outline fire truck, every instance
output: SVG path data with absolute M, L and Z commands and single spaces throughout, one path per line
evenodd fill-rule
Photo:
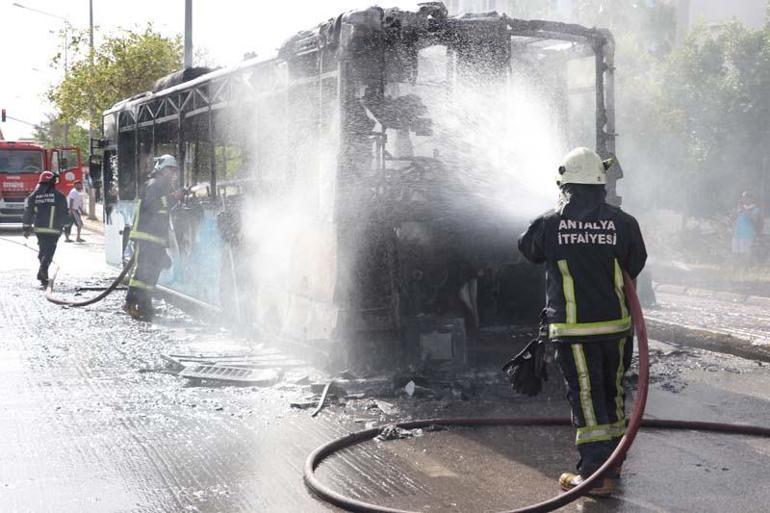
M 36 188 L 40 173 L 45 170 L 50 170 L 60 177 L 56 188 L 66 196 L 73 187 L 75 182 L 82 180 L 83 176 L 80 149 L 75 147 L 48 148 L 33 142 L 0 141 L 0 223 L 21 223 L 25 198 Z

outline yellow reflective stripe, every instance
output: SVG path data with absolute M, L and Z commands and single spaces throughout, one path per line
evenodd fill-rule
M 616 320 L 585 323 L 554 323 L 549 325 L 549 338 L 555 338 L 565 336 L 575 337 L 576 336 L 583 336 L 606 335 L 627 332 L 631 326 L 631 318 L 625 318 Z
M 624 283 L 623 276 L 618 260 L 614 258 L 614 279 L 615 291 L 619 301 L 621 313 L 621 318 L 625 318 L 628 317 L 628 311 L 626 306 L 624 290 Z
M 577 321 L 575 296 L 574 287 L 574 281 L 570 273 L 567 262 L 566 260 L 558 260 L 558 266 L 562 275 L 563 289 L 566 311 L 566 323 L 576 323 Z
M 136 207 L 134 221 L 132 227 L 132 232 L 136 230 L 138 226 L 139 222 L 140 213 L 141 205 L 141 199 L 137 201 L 137 205 Z
M 162 214 L 164 215 L 168 214 L 168 211 L 166 210 L 160 210 L 159 209 L 158 214 Z
M 168 204 L 167 198 L 166 196 L 162 196 L 161 199 L 161 203 L 164 208 L 167 208 Z
M 54 223 L 55 209 L 56 211 L 55 204 L 54 204 L 50 210 L 50 215 L 49 224 L 48 228 L 53 229 L 54 225 Z
M 619 361 L 616 376 L 616 395 L 615 399 L 616 407 L 616 418 L 620 421 L 625 418 L 623 385 L 622 380 L 624 372 L 624 352 L 626 339 L 624 337 L 619 340 L 618 345 Z
M 571 344 L 572 350 L 578 376 L 579 392 L 579 396 L 584 419 L 587 427 L 597 426 L 596 416 L 592 402 L 591 387 L 589 372 L 582 344 Z
M 35 233 L 50 234 L 59 234 L 60 232 L 61 231 L 55 229 L 49 228 L 39 227 L 35 227 L 34 230 Z
M 621 437 L 625 434 L 625 421 L 623 420 L 610 424 L 606 424 L 577 428 L 576 433 L 576 444 L 580 444 L 601 441 L 605 441 Z
M 139 251 L 140 249 L 138 244 L 134 244 L 134 252 L 133 259 L 134 257 L 134 262 L 138 262 L 139 256 Z M 131 280 L 133 280 L 135 275 L 137 271 L 138 265 L 134 264 L 131 273 Z
M 615 437 L 622 437 L 625 433 L 626 426 L 625 419 L 620 420 L 611 424 L 609 429 L 611 434 Z
M 132 278 L 129 283 L 129 286 L 132 287 L 139 288 L 152 291 L 153 289 L 154 291 L 154 286 L 145 283 L 134 278 Z
M 588 437 L 576 437 L 576 444 L 578 445 L 587 443 L 605 441 L 609 441 L 616 437 L 610 434 L 599 434 L 599 435 Z
M 143 232 L 136 231 L 132 231 L 129 236 L 129 240 L 139 240 L 156 243 L 162 245 L 166 246 L 166 240 L 167 239 Z
M 595 426 L 577 429 L 575 443 L 579 445 L 580 444 L 601 441 L 607 441 L 613 439 L 614 437 L 609 425 L 602 425 L 600 426 Z

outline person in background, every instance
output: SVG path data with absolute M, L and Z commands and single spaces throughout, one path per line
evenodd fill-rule
M 35 232 L 39 245 L 38 259 L 40 264 L 37 277 L 43 287 L 47 286 L 49 281 L 48 270 L 53 258 L 62 229 L 67 221 L 67 206 L 65 196 L 55 188 L 57 178 L 55 174 L 50 171 L 45 171 L 40 174 L 38 186 L 25 200 L 25 207 L 22 220 L 25 239 Z
M 762 220 L 760 210 L 749 191 L 744 191 L 739 200 L 736 212 L 734 232 L 734 236 L 732 242 L 732 251 L 736 255 L 737 261 L 741 263 L 745 266 L 749 264 L 754 243 L 757 237 L 761 232 L 761 224 Z
M 65 242 L 72 242 L 71 237 L 72 226 L 75 225 L 77 231 L 76 242 L 86 242 L 81 237 L 81 230 L 83 226 L 83 216 L 85 215 L 84 206 L 84 200 L 83 185 L 81 181 L 76 181 L 73 188 L 69 193 L 67 197 L 67 201 L 69 216 L 69 221 L 65 227 L 64 231 L 65 235 Z

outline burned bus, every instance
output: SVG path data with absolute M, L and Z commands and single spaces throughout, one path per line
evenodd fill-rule
M 181 165 L 180 184 L 189 194 L 171 213 L 171 254 L 174 265 L 161 276 L 162 290 L 204 306 L 242 324 L 322 352 L 410 361 L 472 362 L 489 349 L 510 343 L 510 333 L 535 324 L 543 302 L 541 270 L 520 260 L 514 243 L 529 221 L 557 199 L 553 176 L 559 157 L 575 145 L 594 147 L 603 157 L 614 153 L 613 39 L 609 31 L 556 22 L 514 19 L 494 12 L 450 17 L 441 3 L 429 3 L 415 12 L 377 7 L 343 14 L 287 40 L 273 60 L 248 59 L 233 67 L 214 70 L 189 69 L 159 82 L 153 90 L 122 101 L 103 114 L 103 179 L 106 193 L 107 260 L 119 264 L 130 250 L 126 244 L 140 188 L 152 167 L 152 156 L 174 153 Z M 608 199 L 618 203 L 615 186 L 622 173 L 617 165 L 609 172 Z

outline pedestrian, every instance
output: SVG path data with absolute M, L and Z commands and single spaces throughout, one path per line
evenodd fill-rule
M 26 198 L 22 221 L 24 238 L 28 238 L 34 231 L 37 238 L 39 249 L 38 254 L 39 266 L 37 277 L 43 287 L 47 287 L 49 279 L 48 274 L 49 267 L 53 259 L 62 229 L 67 221 L 67 203 L 63 194 L 56 190 L 56 175 L 50 171 L 44 171 L 40 174 L 37 188 Z
M 83 216 L 86 214 L 83 208 L 84 200 L 83 185 L 81 181 L 76 181 L 73 188 L 70 191 L 67 197 L 67 201 L 69 216 L 69 221 L 65 227 L 64 231 L 65 237 L 65 242 L 73 242 L 70 238 L 71 234 L 72 226 L 75 225 L 77 231 L 76 242 L 86 242 L 81 237 L 81 230 L 83 226 Z
M 745 268 L 749 263 L 751 258 L 752 250 L 755 241 L 762 229 L 762 222 L 761 211 L 754 201 L 753 196 L 749 191 L 744 191 L 739 200 L 736 210 L 734 231 L 734 235 L 732 243 L 732 251 L 736 258 L 736 262 L 742 264 Z
M 635 279 L 646 262 L 646 250 L 637 220 L 619 208 L 606 203 L 606 170 L 612 162 L 603 162 L 597 153 L 587 148 L 577 148 L 567 154 L 558 170 L 557 183 L 561 191 L 557 207 L 534 220 L 518 242 L 519 249 L 528 260 L 546 266 L 546 302 L 545 317 L 548 324 L 548 337 L 556 347 L 555 359 L 564 377 L 574 425 L 576 429 L 577 473 L 565 472 L 558 479 L 563 490 L 574 488 L 596 471 L 606 460 L 622 438 L 626 427 L 623 378 L 630 364 L 633 341 L 629 309 L 624 290 L 623 271 Z M 621 472 L 619 467 L 602 477 L 588 493 L 597 496 L 609 496 L 615 489 Z
M 151 321 L 153 317 L 152 296 L 161 271 L 172 264 L 166 250 L 168 244 L 169 226 L 169 209 L 175 201 L 181 200 L 181 191 L 174 192 L 178 168 L 176 157 L 169 155 L 163 155 L 155 160 L 155 165 L 141 193 L 129 239 L 134 242 L 135 268 L 129 286 L 124 305 L 124 309 L 133 319 Z

